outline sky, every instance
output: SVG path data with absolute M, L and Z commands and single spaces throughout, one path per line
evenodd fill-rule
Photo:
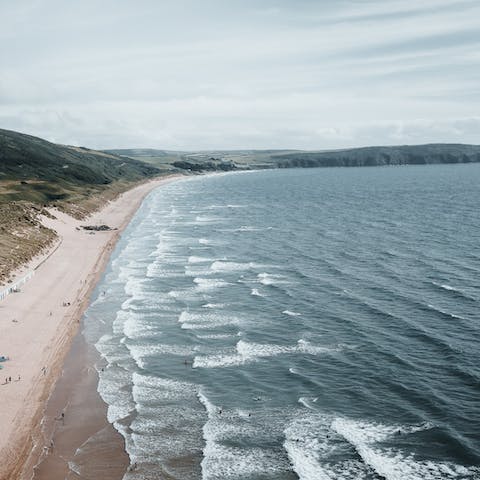
M 480 143 L 480 0 L 472 0 L 145 0 L 0 0 L 0 127 L 23 132 L 60 143 L 97 148 L 154 148 L 174 150 L 242 149 L 326 149 L 373 145 L 419 144 L 437 142 Z

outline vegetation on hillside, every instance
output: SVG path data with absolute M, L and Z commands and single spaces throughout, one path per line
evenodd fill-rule
M 219 170 L 281 168 L 342 167 L 437 164 L 444 163 L 463 163 L 480 162 L 480 146 L 457 144 L 430 144 L 428 145 L 372 147 L 327 151 L 269 150 L 206 151 L 202 152 L 176 152 L 147 149 L 119 150 L 111 151 L 119 155 L 127 155 L 159 167 L 172 170 L 179 169 L 196 172 Z
M 53 206 L 78 218 L 82 218 L 136 183 L 161 173 L 158 169 L 140 161 L 84 148 L 59 145 L 28 135 L 0 129 L 0 284 L 8 282 L 10 271 L 28 261 L 53 241 L 55 234 L 42 226 L 38 219 L 40 213 L 45 212 L 44 207 Z
M 465 163 L 480 162 L 480 146 L 456 144 L 432 144 L 428 145 L 379 147 L 369 147 L 334 151 L 318 152 L 300 152 L 272 155 L 272 159 L 278 167 L 284 168 L 295 167 L 348 167 L 371 166 L 404 165 L 440 164 L 453 163 Z

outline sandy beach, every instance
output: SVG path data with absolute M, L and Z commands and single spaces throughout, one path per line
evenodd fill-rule
M 137 210 L 145 196 L 153 189 L 162 184 L 172 181 L 175 177 L 168 177 L 147 182 L 126 192 L 87 219 L 80 221 L 54 210 L 55 219 L 44 218 L 42 223 L 58 232 L 59 240 L 43 257 L 44 261 L 36 270 L 34 276 L 22 287 L 20 292 L 11 294 L 0 303 L 0 355 L 9 356 L 0 373 L 0 430 L 2 434 L 0 438 L 0 480 L 31 478 L 34 465 L 38 462 L 39 454 L 45 453 L 55 439 L 45 438 L 45 429 L 41 428 L 42 418 L 48 418 L 46 403 L 58 378 L 64 368 L 64 360 L 77 330 L 82 313 L 88 305 L 89 297 L 107 262 L 118 236 Z M 80 225 L 94 225 L 107 224 L 113 230 L 90 232 L 81 229 Z M 82 378 L 90 387 L 96 384 L 96 374 L 86 373 Z M 104 405 L 97 402 L 97 422 L 104 414 Z M 88 355 L 85 346 L 79 346 L 77 351 L 83 351 L 83 358 Z M 39 257 L 28 267 L 33 267 L 43 259 Z M 60 392 L 58 404 L 62 405 Z

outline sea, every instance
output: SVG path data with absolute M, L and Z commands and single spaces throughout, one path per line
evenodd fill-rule
M 124 479 L 283 480 L 399 480 L 480 479 L 480 164 L 457 165 L 266 170 L 187 177 L 153 190 L 121 237 L 84 318 L 84 333 L 103 358 L 98 389 L 108 406 L 108 419 L 124 437 L 132 465 Z

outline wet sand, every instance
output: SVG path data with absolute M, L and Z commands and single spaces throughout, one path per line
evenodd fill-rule
M 107 408 L 97 391 L 98 378 L 97 369 L 102 367 L 101 360 L 93 347 L 87 344 L 81 332 L 76 335 L 66 359 L 62 375 L 58 380 L 54 390 L 48 401 L 42 425 L 43 446 L 37 446 L 38 463 L 34 468 L 33 480 L 95 479 L 112 480 L 121 479 L 129 464 L 128 456 L 125 452 L 123 438 L 107 420 Z

